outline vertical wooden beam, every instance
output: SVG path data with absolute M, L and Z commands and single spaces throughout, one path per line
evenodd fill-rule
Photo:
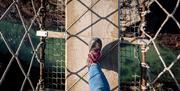
M 146 46 L 147 45 L 143 44 L 141 46 L 142 55 L 141 64 L 141 82 L 140 80 L 141 85 L 140 90 L 143 91 L 147 91 L 147 80 L 146 73 L 147 69 L 146 64 L 147 66 L 146 61 L 146 53 L 145 48 L 146 50 Z M 141 28 L 140 28 L 142 32 L 142 33 L 141 37 L 144 38 L 145 38 L 145 36 L 144 32 L 146 29 L 146 19 L 145 14 L 146 16 L 145 12 L 146 12 L 145 0 L 141 0 Z

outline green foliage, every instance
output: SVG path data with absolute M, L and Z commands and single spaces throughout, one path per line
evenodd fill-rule
M 121 66 L 120 67 L 120 80 L 123 82 L 132 81 L 135 79 L 131 76 L 135 75 L 135 74 L 140 76 L 140 68 L 141 52 L 140 48 L 136 48 L 138 47 L 134 45 L 130 45 L 126 44 L 128 45 L 121 45 L 120 51 L 119 55 L 121 60 L 120 61 Z M 150 67 L 150 69 L 148 71 L 149 76 L 151 80 L 155 79 L 160 72 L 163 71 L 164 67 L 153 45 L 151 45 L 150 44 L 149 49 L 146 55 L 146 61 Z M 157 42 L 156 42 L 158 49 L 159 50 L 161 55 L 167 66 L 168 66 L 175 60 L 177 55 L 176 56 L 178 50 L 175 52 L 171 49 L 164 45 Z M 180 70 L 180 68 L 178 68 L 180 65 L 180 64 L 178 61 L 171 69 L 175 75 L 175 76 L 180 82 L 180 74 L 178 74 Z M 167 71 L 165 74 L 160 77 L 159 81 L 172 82 L 174 81 Z M 138 59 L 137 59 L 135 55 L 138 55 Z M 138 50 L 135 50 L 136 49 Z M 135 52 L 136 51 L 138 52 Z

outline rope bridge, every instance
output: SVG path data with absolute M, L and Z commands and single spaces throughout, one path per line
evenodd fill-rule
M 21 85 L 16 88 L 21 91 L 27 90 L 27 83 L 32 91 L 45 89 L 45 87 L 54 89 L 58 89 L 65 90 L 65 64 L 64 60 L 65 56 L 65 41 L 72 37 L 76 37 L 84 43 L 88 45 L 82 38 L 88 38 L 88 36 L 81 36 L 80 33 L 84 32 L 90 27 L 94 25 L 98 22 L 103 19 L 107 22 L 111 23 L 114 27 L 119 28 L 119 38 L 113 38 L 118 41 L 112 48 L 112 49 L 117 46 L 119 47 L 118 53 L 119 63 L 119 69 L 120 89 L 122 90 L 126 89 L 124 82 L 130 82 L 132 79 L 136 90 L 144 90 L 149 89 L 156 90 L 155 85 L 162 79 L 163 75 L 169 75 L 176 85 L 176 89 L 180 90 L 179 77 L 178 73 L 172 73 L 174 72 L 173 68 L 179 71 L 173 67 L 178 67 L 180 57 L 179 50 L 177 53 L 169 52 L 173 57 L 166 58 L 166 54 L 162 52 L 163 50 L 160 45 L 158 38 L 161 34 L 161 33 L 170 21 L 176 26 L 175 31 L 179 33 L 180 29 L 180 25 L 178 15 L 180 0 L 175 0 L 174 8 L 169 11 L 162 1 L 158 0 L 119 0 L 118 6 L 118 10 L 113 11 L 108 16 L 102 17 L 92 10 L 93 6 L 101 0 L 99 0 L 93 5 L 89 7 L 80 0 L 77 1 L 82 5 L 87 8 L 87 11 L 73 23 L 65 31 L 64 27 L 60 28 L 56 28 L 55 32 L 49 31 L 45 23 L 45 20 L 48 8 L 54 8 L 50 6 L 46 6 L 46 0 L 41 0 L 41 4 L 39 6 L 35 5 L 35 0 L 31 0 L 30 5 L 32 9 L 33 14 L 30 20 L 26 20 L 24 15 L 22 13 L 21 1 L 17 0 L 12 0 L 8 7 L 3 11 L 1 11 L 0 22 L 1 23 L 0 28 L 0 45 L 5 45 L 0 50 L 6 51 L 10 56 L 7 64 L 4 68 L 3 72 L 0 78 L 0 90 L 5 82 L 9 72 L 14 62 L 18 67 L 23 77 Z M 68 30 L 80 20 L 89 10 L 91 12 L 99 18 L 92 24 L 86 27 L 81 31 L 73 35 Z M 164 20 L 162 17 L 159 26 L 155 25 L 156 27 L 152 29 L 149 29 L 149 21 L 154 17 L 147 19 L 148 15 L 153 14 L 158 11 L 152 9 L 153 6 L 157 6 L 158 8 L 163 14 Z M 10 26 L 19 26 L 22 28 L 14 29 L 7 29 L 7 25 L 4 29 L 5 24 L 10 24 L 6 21 L 12 18 L 11 15 L 15 15 L 19 20 L 19 21 L 12 20 L 11 23 L 18 23 L 20 24 Z M 118 11 L 119 15 L 119 26 L 118 26 L 108 19 L 108 17 Z M 41 40 L 42 41 L 38 42 L 38 37 L 35 36 L 35 29 L 45 33 L 45 36 L 41 36 Z M 40 73 L 34 76 L 32 71 L 35 64 L 37 68 L 41 65 Z M 28 60 L 29 65 L 26 67 L 24 67 L 22 59 Z M 21 57 L 25 54 L 31 55 L 23 58 Z M 163 49 L 167 51 L 166 52 L 171 50 L 166 48 Z M 67 4 L 73 1 L 72 0 L 68 0 Z M 107 36 L 101 39 L 109 39 Z M 36 81 L 33 81 L 33 78 L 36 78 Z M 55 39 L 57 38 L 65 38 L 63 39 Z M 154 69 L 156 65 L 158 69 Z M 77 77 L 81 78 L 77 73 Z M 139 83 L 137 79 L 141 79 Z M 39 76 L 40 74 L 40 78 L 34 77 Z M 154 34 L 151 33 L 155 30 Z M 15 33 L 19 33 L 16 36 Z M 59 50 L 55 49 L 59 47 Z M 15 40 L 16 37 L 18 41 Z

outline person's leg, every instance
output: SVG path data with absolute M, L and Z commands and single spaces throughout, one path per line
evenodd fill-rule
M 94 38 L 90 41 L 89 48 L 90 48 L 87 61 L 88 61 L 88 65 L 89 69 L 88 68 L 89 74 L 89 81 L 90 91 L 110 91 L 110 88 L 107 80 L 103 72 L 102 71 L 100 66 L 99 63 L 101 56 L 101 51 L 102 43 L 100 39 L 98 38 Z
M 109 85 L 107 80 L 104 74 L 101 69 L 100 65 L 95 63 L 93 65 L 92 63 L 89 67 L 89 81 L 90 91 L 110 91 Z

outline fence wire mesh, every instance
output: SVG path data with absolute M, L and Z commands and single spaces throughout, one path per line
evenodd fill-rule
M 47 71 L 46 72 L 46 79 L 45 83 L 47 88 L 56 89 L 65 90 L 65 47 L 64 43 L 65 45 L 65 40 L 63 39 L 48 39 L 47 42 L 46 55 L 47 59 L 45 64 L 46 66 Z
M 41 1 L 35 0 L 1 0 L 0 5 L 0 72 L 0 90 L 5 91 L 36 91 L 39 84 L 38 80 L 39 78 L 39 63 L 41 63 L 39 57 L 39 47 L 40 47 L 42 43 L 40 42 L 39 44 L 39 37 L 36 36 L 36 30 L 40 30 L 42 23 L 40 20 L 41 13 L 42 9 L 41 5 Z M 48 55 L 46 60 L 50 63 L 45 63 L 48 64 L 53 65 L 59 67 L 58 70 L 54 70 L 52 71 L 56 73 L 56 77 L 59 78 L 58 81 L 49 82 L 49 78 L 55 80 L 48 75 L 52 72 L 48 72 L 50 66 L 48 65 L 46 70 L 48 79 L 46 79 L 47 85 L 46 87 L 56 89 L 63 89 L 64 83 L 64 78 L 65 80 L 64 73 L 64 40 L 58 39 L 48 39 L 47 48 L 48 50 L 46 51 L 47 55 Z M 65 16 L 64 7 L 65 7 L 64 0 L 60 1 L 54 0 L 56 1 L 52 1 L 46 2 L 45 1 L 47 10 L 46 13 L 45 25 L 46 29 L 49 29 L 53 31 L 64 31 L 64 20 Z M 52 51 L 58 53 L 52 53 L 53 55 L 48 54 L 50 51 L 55 49 L 49 46 L 53 46 L 56 47 L 58 51 Z M 54 87 L 48 85 L 54 84 L 55 83 L 63 87 L 57 87 L 59 86 Z M 56 57 L 54 56 L 59 53 L 60 56 Z M 54 57 L 53 61 L 51 58 Z M 60 60 L 59 62 L 56 60 Z M 54 43 L 57 42 L 59 43 Z
M 146 11 L 143 12 L 141 11 L 142 5 L 141 7 L 142 1 L 140 0 L 122 0 L 119 2 L 120 10 L 120 31 L 122 34 L 123 38 L 127 37 L 135 40 L 136 39 L 141 38 L 141 34 L 145 34 L 145 38 L 149 40 L 146 45 L 146 59 L 147 65 L 146 63 L 147 68 L 146 77 L 148 82 L 147 83 L 146 87 L 153 91 L 156 90 L 160 91 L 163 90 L 170 90 L 175 91 L 180 90 L 179 77 L 180 75 L 178 74 L 179 70 L 179 62 L 178 62 L 180 54 L 179 47 L 180 40 L 178 39 L 180 35 L 179 19 L 178 14 L 179 16 L 179 0 L 172 1 L 168 0 L 146 0 L 145 4 L 147 7 L 146 6 Z M 120 65 L 121 63 L 120 72 L 120 76 L 121 90 L 140 90 L 140 78 L 141 74 L 140 69 L 140 65 L 141 57 L 142 57 L 140 45 L 135 45 L 131 43 L 125 44 L 122 42 L 120 45 Z M 146 22 L 141 22 L 141 17 L 142 13 L 145 15 Z M 141 31 L 144 30 L 140 28 L 145 28 L 145 31 Z M 143 26 L 146 25 L 145 27 Z

